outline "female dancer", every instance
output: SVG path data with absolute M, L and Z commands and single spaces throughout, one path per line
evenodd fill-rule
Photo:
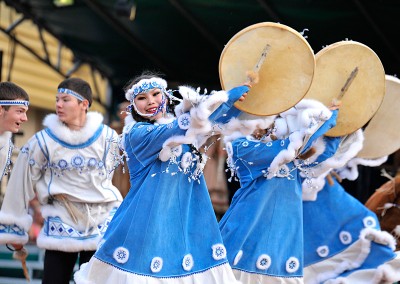
M 184 100 L 175 108 L 176 118 L 169 110 L 174 99 L 167 90 L 167 82 L 158 76 L 146 73 L 132 80 L 126 90 L 126 98 L 130 101 L 132 114 L 135 121 L 125 127 L 124 140 L 124 147 L 129 158 L 128 163 L 131 187 L 129 192 L 110 225 L 93 258 L 75 274 L 75 282 L 80 283 L 213 283 L 237 283 L 226 257 L 226 253 L 202 172 L 207 157 L 199 152 L 199 148 L 213 131 L 212 122 L 209 118 L 216 120 L 249 90 L 246 86 L 237 87 L 228 92 L 220 91 L 207 96 L 202 96 L 190 88 L 181 86 L 179 90 Z

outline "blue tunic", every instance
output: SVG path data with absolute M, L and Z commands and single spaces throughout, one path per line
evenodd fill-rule
M 289 146 L 289 139 L 277 140 L 266 143 L 245 138 L 239 138 L 232 142 L 231 154 L 241 186 L 235 194 L 230 207 L 221 220 L 220 227 L 225 246 L 227 250 L 229 262 L 234 270 L 240 271 L 248 276 L 239 276 L 238 279 L 250 283 L 267 283 L 272 278 L 297 278 L 296 283 L 303 277 L 303 234 L 301 182 L 298 167 L 293 161 L 282 166 L 273 178 L 267 179 L 268 169 L 274 158 Z M 337 112 L 334 112 L 331 118 L 312 135 L 307 145 L 311 145 L 312 141 L 323 134 L 335 124 Z M 263 275 L 267 277 L 261 280 L 257 275 Z M 307 150 L 308 146 L 303 150 Z
M 317 199 L 313 201 L 304 201 L 303 206 L 304 238 L 304 251 L 305 279 L 310 283 L 319 283 L 339 277 L 348 277 L 355 272 L 359 273 L 363 270 L 377 269 L 381 265 L 396 258 L 393 248 L 386 241 L 389 237 L 380 230 L 379 222 L 375 214 L 363 204 L 346 192 L 340 184 L 333 178 L 333 184 L 326 183 L 322 190 L 318 192 Z M 324 137 L 326 147 L 324 152 L 318 157 L 317 161 L 321 162 L 334 155 L 340 144 L 340 137 L 333 138 Z M 375 239 L 384 240 L 384 244 L 370 240 Z M 350 279 L 350 283 L 356 283 L 354 279 Z M 361 245 L 356 245 L 357 241 Z
M 174 135 L 182 135 L 186 132 L 179 128 L 176 120 L 172 124 L 155 126 L 147 123 L 139 123 L 134 126 L 126 139 L 126 150 L 129 157 L 128 165 L 130 170 L 131 190 L 117 212 L 104 237 L 105 242 L 96 253 L 95 257 L 120 269 L 133 273 L 158 277 L 171 277 L 191 274 L 208 269 L 226 262 L 225 252 L 215 216 L 203 176 L 195 180 L 191 177 L 196 167 L 196 162 L 191 163 L 187 173 L 179 169 L 181 160 L 184 153 L 191 153 L 188 145 L 182 145 L 182 152 L 177 158 L 176 163 L 164 162 L 158 159 L 158 154 L 165 140 Z

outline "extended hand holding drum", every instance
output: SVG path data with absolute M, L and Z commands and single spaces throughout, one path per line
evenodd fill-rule
M 289 109 L 301 100 L 305 95 L 310 87 L 314 75 L 315 59 L 313 51 L 308 43 L 300 33 L 289 27 L 278 23 L 264 22 L 247 27 L 232 37 L 225 47 L 220 57 L 219 68 L 220 80 L 223 89 L 229 89 L 241 84 L 248 82 L 253 85 L 248 94 L 245 101 L 235 103 L 235 107 L 248 114 L 263 116 L 278 114 Z

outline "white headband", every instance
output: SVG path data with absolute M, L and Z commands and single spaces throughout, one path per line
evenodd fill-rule
M 28 107 L 29 105 L 29 101 L 23 100 L 0 100 L 0 105 L 9 106 L 16 105 L 20 105 Z
M 86 100 L 88 100 L 76 92 L 73 91 L 69 89 L 63 88 L 59 88 L 58 91 L 58 93 L 63 93 L 68 94 L 73 96 L 79 100 L 81 101 Z
M 143 79 L 134 85 L 127 91 L 125 95 L 126 99 L 130 101 L 132 103 L 134 99 L 138 94 L 147 92 L 148 91 L 155 88 L 159 88 L 160 89 L 164 92 L 166 92 L 167 84 L 167 82 L 163 79 L 155 77 L 153 77 L 149 79 Z

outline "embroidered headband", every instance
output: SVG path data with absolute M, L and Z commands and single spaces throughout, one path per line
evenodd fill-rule
M 135 84 L 127 91 L 125 95 L 126 99 L 130 101 L 132 103 L 134 99 L 138 94 L 147 92 L 148 91 L 152 89 L 157 88 L 161 89 L 164 93 L 166 92 L 167 84 L 167 82 L 163 79 L 155 77 L 153 77 L 149 79 L 143 79 L 139 81 L 139 82 Z
M 79 100 L 81 101 L 88 100 L 76 92 L 73 91 L 69 89 L 63 88 L 59 88 L 58 91 L 59 94 L 63 93 L 68 94 L 73 96 Z
M 0 100 L 0 105 L 8 106 L 17 105 L 22 105 L 28 107 L 29 105 L 29 101 L 23 100 Z

